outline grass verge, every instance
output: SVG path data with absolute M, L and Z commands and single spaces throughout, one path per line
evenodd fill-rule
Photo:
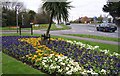
M 0 51 L 0 76 L 1 76 L 2 72 L 2 53 Z
M 67 35 L 80 37 L 86 38 L 90 38 L 103 40 L 114 41 L 118 42 L 119 41 L 120 43 L 120 38 L 115 38 L 102 36 L 98 36 L 85 34 L 65 34 Z
M 3 64 L 2 65 L 3 67 L 2 68 L 3 74 L 39 74 L 39 76 L 46 75 L 44 76 L 48 76 L 46 74 L 33 68 L 32 68 L 29 66 L 25 64 L 24 64 L 21 62 L 3 53 L 2 52 L 2 57 L 3 59 L 2 60 Z
M 63 30 L 72 29 L 70 27 L 63 24 L 58 25 L 62 27 L 63 28 L 57 28 L 57 27 L 54 23 L 53 25 L 52 23 L 51 30 Z M 37 26 L 33 25 L 33 30 L 41 30 L 39 29 L 47 30 L 48 26 L 48 24 L 41 24 Z M 0 27 L 1 30 L 16 30 L 16 28 L 14 27 Z M 22 30 L 30 30 L 30 28 L 22 28 Z

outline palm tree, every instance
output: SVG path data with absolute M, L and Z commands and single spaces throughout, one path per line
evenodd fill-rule
M 62 19 L 65 21 L 69 20 L 68 19 L 69 14 L 68 9 L 69 9 L 73 6 L 70 6 L 70 3 L 72 2 L 68 2 L 66 1 L 64 2 L 44 2 L 43 6 L 42 7 L 44 10 L 50 13 L 50 19 L 49 26 L 47 30 L 46 35 L 47 37 L 49 34 L 49 33 L 51 26 L 53 18 L 57 18 L 58 21 Z

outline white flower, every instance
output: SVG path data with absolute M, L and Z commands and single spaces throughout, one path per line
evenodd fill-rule
M 42 65 L 45 65 L 44 61 L 43 63 L 42 61 Z
M 43 59 L 49 59 L 47 57 L 43 57 Z
M 62 62 L 59 64 L 64 65 L 66 64 Z
M 68 64 L 66 65 L 69 67 L 72 65 Z
M 69 70 L 69 67 L 66 67 L 66 70 Z
M 103 50 L 101 51 L 105 53 L 105 54 L 109 53 L 109 50 Z
M 56 61 L 59 59 L 55 58 L 55 62 Z
M 43 62 L 47 62 L 47 60 L 43 60 Z
M 80 73 L 84 76 L 88 76 L 87 73 L 83 72 Z
M 94 46 L 95 49 L 99 48 L 99 46 Z
M 115 52 L 114 51 L 113 55 L 120 56 L 120 54 L 119 54 Z
M 91 74 L 94 76 L 98 76 L 98 73 L 92 72 Z
M 58 73 L 59 71 L 61 74 L 62 70 L 63 69 L 58 69 Z
M 101 72 L 101 73 L 106 74 L 106 70 L 102 69 Z
M 60 59 L 59 58 L 58 62 L 62 62 L 64 60 Z
M 86 71 L 88 72 L 86 73 L 93 73 L 93 70 L 91 69 Z
M 57 69 L 61 68 L 59 67 L 61 66 L 56 66 Z
M 75 66 L 73 69 L 73 72 L 77 72 L 78 70 L 77 66 L 76 68 Z
M 71 75 L 72 73 L 73 72 L 70 71 L 66 72 L 67 75 Z

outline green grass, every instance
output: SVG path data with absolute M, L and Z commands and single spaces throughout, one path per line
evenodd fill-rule
M 2 53 L 0 51 L 0 76 L 2 73 Z
M 19 33 L 11 33 L 9 34 L 0 34 L 0 36 L 20 36 Z M 22 33 L 21 36 L 41 36 L 41 34 L 35 34 L 31 35 L 31 33 Z
M 102 40 L 114 41 L 118 42 L 119 41 L 120 43 L 120 38 L 115 38 L 102 36 L 98 36 L 85 34 L 65 34 L 67 35 L 80 37 L 86 38 L 90 38 Z
M 56 30 L 66 30 L 70 29 L 70 27 L 63 24 L 58 25 L 62 27 L 63 28 L 56 28 L 58 27 L 54 24 L 53 23 L 50 30 L 53 30 L 51 31 Z M 44 29 L 42 30 L 47 30 L 47 29 L 49 25 L 47 24 L 41 24 L 38 26 L 34 26 L 32 27 L 36 30 Z
M 52 30 L 65 30 L 70 29 L 70 27 L 63 24 L 58 25 L 62 27 L 63 28 L 57 28 L 55 24 L 52 24 L 51 29 Z M 33 30 L 39 30 L 44 29 L 42 30 L 47 30 L 47 29 L 49 25 L 47 24 L 41 24 L 38 26 L 34 26 L 33 24 Z M 4 27 L 0 27 L 0 30 L 16 30 L 16 28 Z M 22 28 L 22 30 L 30 30 L 30 28 Z
M 38 74 L 42 76 L 43 75 L 47 76 L 48 75 L 44 73 L 29 66 L 25 64 L 24 64 L 21 62 L 3 53 L 2 56 L 3 60 L 2 58 L 3 66 L 2 64 L 3 68 L 2 67 L 3 74 Z

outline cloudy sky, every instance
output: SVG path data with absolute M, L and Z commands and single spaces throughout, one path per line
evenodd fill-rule
M 78 17 L 86 16 L 91 17 L 103 15 L 103 17 L 106 13 L 105 14 L 102 10 L 103 5 L 105 5 L 107 0 L 68 0 L 72 2 L 71 5 L 75 7 L 73 8 L 68 12 L 70 12 L 70 16 L 69 19 L 72 20 L 80 18 Z M 23 2 L 24 2 L 24 3 L 27 8 L 35 11 L 38 12 L 38 9 L 41 5 L 41 0 L 18 0 Z

